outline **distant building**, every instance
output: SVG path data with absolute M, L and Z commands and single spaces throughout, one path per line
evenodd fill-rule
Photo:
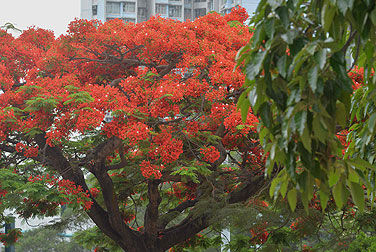
M 248 13 L 251 15 L 255 10 L 259 1 L 260 0 L 81 0 L 81 18 L 88 19 L 97 19 L 103 22 L 117 18 L 124 20 L 124 22 L 132 22 L 139 23 L 148 20 L 151 16 L 158 15 L 162 17 L 183 21 L 188 19 L 192 20 L 205 15 L 209 12 L 214 11 L 221 13 L 226 13 L 230 12 L 232 8 L 240 5 L 247 9 Z
M 250 16 L 252 16 L 255 11 L 260 0 L 220 0 L 222 3 L 220 11 L 222 13 L 229 13 L 233 7 L 235 7 L 239 5 L 245 8 Z

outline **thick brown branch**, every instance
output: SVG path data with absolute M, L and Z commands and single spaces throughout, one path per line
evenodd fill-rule
M 167 74 L 173 69 L 176 68 L 177 63 L 179 62 L 183 55 L 184 54 L 180 53 L 176 55 L 171 55 L 171 57 L 173 57 L 172 61 L 166 66 L 157 66 L 156 68 L 158 72 L 159 76 L 159 78 L 161 78 Z
M 113 137 L 108 139 L 93 149 L 88 152 L 87 157 L 88 161 L 93 160 L 94 160 L 96 164 L 102 164 L 103 161 L 117 149 L 121 146 L 122 142 L 120 138 L 114 137 Z
M 170 228 L 166 230 L 162 233 L 162 237 L 160 243 L 163 249 L 166 249 L 179 243 L 184 241 L 193 235 L 198 233 L 206 228 L 212 224 L 211 215 L 207 212 L 205 212 L 196 217 L 189 216 L 179 224 L 177 226 Z M 245 186 L 241 189 L 237 191 L 232 192 L 228 197 L 227 202 L 231 204 L 242 202 L 259 193 L 265 182 L 264 176 L 258 176 L 260 177 L 250 179 Z
M 190 207 L 192 207 L 199 201 L 196 199 L 194 200 L 187 200 L 183 202 L 176 207 L 172 209 L 171 209 L 165 214 L 160 217 L 158 223 L 158 229 L 161 230 L 165 229 L 165 228 L 168 224 L 169 223 L 178 216 L 181 212 Z
M 10 153 L 15 153 L 16 151 L 14 147 L 8 145 L 2 144 L 0 144 L 0 150 L 3 151 Z
M 145 241 L 148 245 L 149 248 L 154 248 L 155 241 L 157 240 L 158 234 L 158 215 L 159 217 L 158 209 L 161 199 L 158 188 L 159 184 L 160 183 L 156 180 L 149 180 L 148 183 L 148 195 L 149 203 L 147 206 L 144 218 L 145 234 Z
M 119 207 L 118 201 L 115 193 L 113 184 L 111 179 L 104 167 L 103 163 L 95 164 L 92 170 L 100 185 L 105 205 L 108 213 L 107 218 L 111 228 L 120 237 L 119 244 L 120 246 L 127 251 L 135 251 L 132 249 L 141 247 L 145 245 L 144 244 L 140 235 L 135 231 L 129 228 L 125 223 L 120 212 Z
M 211 224 L 210 219 L 210 213 L 203 213 L 198 217 L 194 218 L 188 217 L 184 220 L 179 225 L 169 229 L 162 233 L 162 237 L 159 243 L 161 247 L 164 251 L 173 246 L 184 241 L 208 227 Z
M 45 134 L 40 134 L 35 137 L 35 140 L 38 145 L 40 149 L 45 149 L 45 153 L 47 161 L 54 169 L 58 171 L 61 176 L 65 179 L 72 181 L 77 185 L 80 185 L 84 191 L 88 190 L 88 187 L 84 179 L 83 173 L 78 167 L 76 168 L 72 167 L 70 163 L 66 159 L 63 155 L 61 151 L 57 146 L 52 147 L 46 144 Z M 107 235 L 121 246 L 122 246 L 123 238 L 119 233 L 115 231 L 109 221 L 109 215 L 93 198 L 93 204 L 88 214 L 91 218 L 106 235 Z
M 109 166 L 110 170 L 111 168 L 114 169 L 120 169 L 127 165 L 128 163 L 124 156 L 125 154 L 125 150 L 124 145 L 121 144 L 119 148 L 119 154 L 121 161 L 120 163 L 115 165 Z
M 265 184 L 265 179 L 264 175 L 260 175 L 260 176 L 253 178 L 249 179 L 244 187 L 239 190 L 231 192 L 228 197 L 228 204 L 232 204 L 244 201 L 248 199 L 252 196 L 256 195 Z
M 226 160 L 227 154 L 226 150 L 223 145 L 221 140 L 219 140 L 217 144 L 214 145 L 215 148 L 219 151 L 220 155 L 220 156 L 212 165 L 212 169 L 214 170 Z M 215 135 L 221 138 L 223 138 L 225 134 L 225 130 L 226 130 L 223 122 L 222 122 L 215 132 Z

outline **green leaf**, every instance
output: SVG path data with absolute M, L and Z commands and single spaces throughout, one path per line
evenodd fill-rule
M 275 30 L 274 26 L 275 22 L 274 18 L 270 18 L 266 20 L 265 25 L 265 32 L 267 36 L 271 39 L 273 39 Z
M 359 179 L 360 179 L 358 174 L 354 169 L 350 168 L 348 170 L 348 181 L 356 183 L 359 183 Z
M 266 127 L 270 128 L 272 124 L 272 112 L 271 114 L 270 106 L 268 102 L 264 102 L 260 107 L 259 109 L 259 113 L 261 118 L 263 122 L 266 126 Z
M 376 9 L 375 7 L 371 13 L 370 18 L 373 24 L 376 26 Z
M 338 208 L 342 208 L 343 204 L 344 204 L 343 197 L 343 187 L 342 183 L 337 183 L 333 188 L 332 190 L 334 199 L 336 204 Z
M 276 193 L 277 189 L 277 185 L 279 185 L 280 181 L 280 179 L 276 178 L 272 180 L 271 185 L 269 189 L 269 194 L 271 198 L 275 199 L 277 194 Z
M 294 29 L 291 29 L 286 32 L 286 33 L 281 35 L 282 40 L 286 42 L 286 43 L 290 45 L 293 44 L 295 38 L 299 35 L 298 31 Z
M 354 0 L 337 0 L 337 4 L 338 8 L 343 15 L 345 15 L 347 10 L 350 9 L 352 9 L 354 2 Z
M 324 49 L 320 49 L 322 50 L 316 52 L 314 56 L 314 58 L 316 62 L 319 66 L 321 70 L 324 68 L 326 61 L 327 55 L 327 51 L 324 47 Z
M 374 164 L 372 164 L 369 162 L 360 158 L 356 158 L 356 159 L 345 160 L 349 163 L 358 169 L 363 170 L 366 168 L 373 170 L 376 170 L 376 168 Z
M 340 177 L 340 173 L 339 169 L 337 169 L 329 171 L 328 176 L 329 182 L 328 180 L 329 186 L 330 187 L 331 187 L 336 184 L 337 184 L 338 181 Z
M 266 51 L 262 51 L 255 54 L 252 58 L 251 62 L 247 65 L 246 70 L 247 78 L 250 80 L 254 80 L 256 76 L 258 76 L 260 72 L 262 64 L 264 60 L 266 55 Z
M 282 183 L 280 188 L 280 192 L 282 197 L 285 198 L 287 190 L 289 184 L 289 180 L 287 179 L 285 179 Z
M 244 99 L 243 103 L 241 105 L 241 117 L 243 122 L 246 122 L 247 117 L 249 113 L 250 102 L 249 99 Z
M 332 190 L 334 199 L 338 208 L 342 208 L 342 207 L 347 200 L 349 196 L 349 192 L 344 184 L 341 179 L 333 188 Z
M 265 30 L 263 24 L 261 24 L 257 26 L 253 34 L 252 39 L 252 47 L 254 48 L 258 48 L 258 45 L 262 43 L 262 42 L 265 38 Z
M 328 0 L 326 0 L 324 3 L 321 13 L 321 21 L 324 31 L 327 32 L 329 31 L 331 25 L 335 14 L 336 8 L 332 8 L 334 7 L 330 5 L 330 1 Z
M 294 188 L 290 190 L 287 195 L 288 200 L 291 210 L 294 212 L 296 208 L 297 200 L 297 192 L 296 188 Z
M 259 139 L 262 146 L 264 143 L 265 136 L 269 133 L 270 133 L 268 129 L 269 128 L 264 127 L 264 129 L 263 127 L 259 133 Z
M 276 12 L 280 19 L 285 29 L 286 28 L 289 26 L 290 22 L 289 16 L 288 9 L 287 7 L 282 5 L 283 6 L 278 7 L 276 10 Z
M 369 117 L 368 122 L 368 130 L 372 135 L 374 132 L 374 130 L 376 122 L 376 113 L 374 113 Z
M 287 65 L 287 57 L 288 56 L 284 55 L 283 56 L 279 58 L 277 64 L 277 68 L 279 72 L 280 75 L 284 78 L 286 78 L 287 70 L 286 63 Z
M 325 211 L 327 204 L 329 200 L 329 196 L 328 193 L 327 193 L 321 189 L 319 193 L 320 198 L 320 202 L 322 210 Z
M 310 87 L 311 88 L 313 92 L 315 92 L 317 87 L 318 71 L 319 69 L 317 65 L 316 64 L 313 68 L 312 66 L 308 72 L 308 80 Z
M 320 141 L 320 142 L 324 143 L 326 142 L 326 138 L 328 133 L 327 132 L 323 126 L 321 121 L 321 117 L 317 115 L 315 115 L 313 119 L 313 130 L 315 135 Z
M 349 185 L 352 198 L 355 204 L 356 204 L 360 211 L 364 211 L 365 202 L 364 193 L 365 193 L 361 185 L 357 183 L 351 182 L 349 182 Z
M 344 128 L 346 127 L 346 111 L 345 104 L 344 104 L 341 102 L 337 102 L 336 107 L 336 120 L 341 127 Z
M 304 129 L 308 126 L 306 125 L 307 119 L 307 112 L 308 111 L 304 110 L 296 113 L 294 117 L 296 127 L 300 135 L 302 136 L 304 132 Z
M 307 129 L 307 125 L 305 125 L 303 132 L 302 136 L 301 134 L 301 139 L 303 143 L 305 149 L 309 151 L 310 153 L 311 151 L 311 139 L 308 128 Z

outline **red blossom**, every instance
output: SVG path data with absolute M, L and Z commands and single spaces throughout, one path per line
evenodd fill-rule
M 145 160 L 141 162 L 140 167 L 141 171 L 143 176 L 148 179 L 151 178 L 158 179 L 162 177 L 161 170 L 163 169 L 163 165 L 159 166 L 151 164 L 151 162 L 149 161 L 145 161 Z
M 213 163 L 217 160 L 219 159 L 220 155 L 219 151 L 213 146 L 211 146 L 209 147 L 200 149 L 200 153 L 201 153 L 203 157 L 202 158 L 203 160 L 208 162 Z

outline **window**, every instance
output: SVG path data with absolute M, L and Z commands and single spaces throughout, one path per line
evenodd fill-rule
M 142 17 L 146 17 L 146 8 L 140 7 L 138 9 L 138 16 Z
M 206 15 L 206 8 L 201 8 L 199 9 L 195 9 L 194 12 L 194 17 L 196 18 Z
M 106 5 L 106 13 L 109 14 L 120 14 L 120 2 L 107 2 Z
M 184 17 L 185 21 L 187 19 L 192 19 L 192 10 L 187 8 L 185 8 L 184 11 Z
M 129 12 L 134 13 L 136 9 L 136 3 L 132 2 L 124 2 L 123 8 L 123 12 Z
M 93 17 L 95 15 L 97 15 L 97 5 L 93 5 L 92 8 L 92 13 Z
M 181 6 L 177 6 L 171 5 L 173 6 L 169 6 L 169 17 L 181 17 L 182 13 L 182 9 Z
M 185 4 L 189 4 L 193 1 L 189 0 L 185 0 L 184 2 Z
M 129 18 L 123 18 L 122 20 L 126 23 L 131 22 L 131 23 L 135 23 L 135 19 Z
M 167 5 L 160 4 L 156 4 L 156 14 L 166 15 L 167 13 Z
M 214 7 L 213 1 L 208 1 L 208 10 L 211 11 L 215 8 Z
M 194 0 L 194 2 L 206 2 L 206 0 Z

